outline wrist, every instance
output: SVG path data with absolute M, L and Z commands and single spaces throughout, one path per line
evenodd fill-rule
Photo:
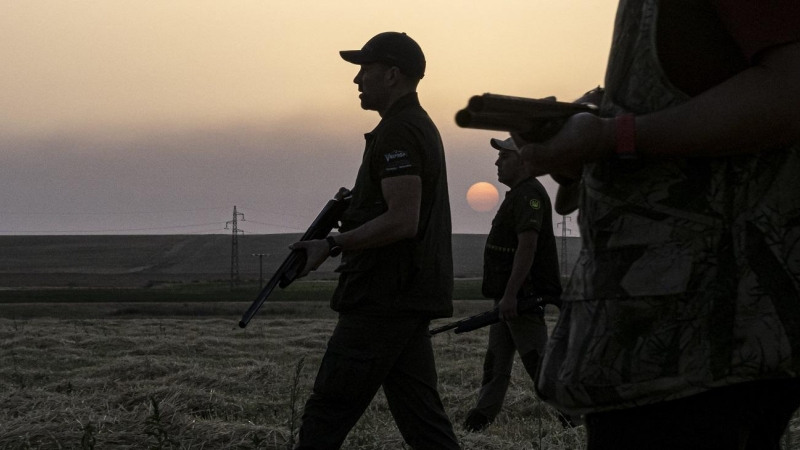
M 613 118 L 613 142 L 612 151 L 614 159 L 636 159 L 638 155 L 636 148 L 636 143 L 635 116 L 630 114 L 624 114 Z
M 502 302 L 503 300 L 507 303 L 513 303 L 517 300 L 515 295 L 505 294 L 501 299 Z
M 595 139 L 595 144 L 592 157 L 589 161 L 594 161 L 614 158 L 615 138 L 615 127 L 614 118 L 598 118 L 599 126 Z
M 342 248 L 341 244 L 337 243 L 337 242 L 333 236 L 327 236 L 325 239 L 328 245 L 328 255 L 331 257 L 335 257 L 342 253 Z

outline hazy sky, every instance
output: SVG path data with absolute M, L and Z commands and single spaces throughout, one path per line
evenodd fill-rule
M 452 119 L 472 95 L 488 92 L 531 97 L 554 95 L 568 102 L 602 83 L 617 1 L 605 0 L 495 0 L 491 1 L 409 0 L 404 2 L 307 0 L 95 0 L 0 0 L 0 234 L 139 233 L 222 233 L 235 205 L 246 217 L 240 227 L 247 233 L 302 232 L 339 186 L 352 186 L 363 149 L 363 135 L 379 122 L 378 113 L 360 110 L 356 85 L 351 82 L 358 68 L 340 59 L 338 50 L 358 49 L 372 36 L 383 31 L 404 31 L 420 43 L 427 57 L 427 72 L 419 87 L 421 102 L 440 128 L 446 148 L 454 233 L 487 233 L 495 210 L 477 213 L 468 207 L 464 194 L 473 183 L 488 181 L 504 191 L 496 179 L 495 152 L 487 145 L 490 137 L 506 137 L 493 132 L 459 129 Z M 541 179 L 554 195 L 553 183 L 546 177 Z

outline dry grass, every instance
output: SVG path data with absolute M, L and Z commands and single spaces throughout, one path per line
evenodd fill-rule
M 237 327 L 238 316 L 185 318 L 28 319 L 0 319 L 0 449 L 286 449 L 294 441 L 302 406 L 308 394 L 335 319 L 320 311 L 312 318 L 299 318 L 303 312 L 291 310 L 285 316 L 259 315 L 245 331 Z M 517 363 L 503 413 L 485 432 L 469 434 L 455 427 L 463 449 L 580 449 L 585 445 L 584 427 L 562 429 L 553 409 L 538 401 L 532 394 L 532 383 Z M 441 393 L 448 414 L 457 426 L 475 401 L 487 336 L 486 329 L 463 335 L 444 334 L 434 337 Z M 347 439 L 345 449 L 396 449 L 405 447 L 389 413 L 385 398 L 379 393 Z M 484 308 L 488 303 L 466 302 L 458 307 L 458 317 Z
M 285 317 L 258 316 L 245 331 L 236 327 L 237 317 L 182 319 L 167 318 L 95 319 L 91 320 L 42 318 L 28 320 L 0 319 L 1 364 L 0 379 L 0 449 L 91 449 L 268 449 L 287 448 L 294 439 L 299 416 L 335 320 L 325 317 L 302 319 L 289 314 Z M 580 448 L 583 441 L 582 429 L 563 429 L 551 409 L 532 397 L 531 383 L 518 363 L 504 412 L 493 426 L 480 435 L 457 431 L 464 449 Z M 463 336 L 441 335 L 435 338 L 442 399 L 454 423 L 459 424 L 475 400 L 487 334 L 484 329 Z M 394 424 L 382 393 L 378 395 L 348 438 L 344 448 L 362 449 L 403 448 L 402 440 Z M 464 307 L 468 309 L 483 309 L 481 304 Z

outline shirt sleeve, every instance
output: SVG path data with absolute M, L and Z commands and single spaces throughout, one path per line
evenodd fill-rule
M 774 46 L 800 41 L 800 1 L 796 0 L 710 0 L 723 24 L 751 63 L 756 62 L 760 52 Z
M 535 189 L 528 189 L 515 197 L 514 204 L 514 210 L 515 230 L 517 234 L 527 231 L 532 230 L 540 232 L 544 217 L 544 210 L 546 203 L 539 192 Z
M 408 128 L 401 123 L 392 124 L 383 132 L 380 140 L 376 146 L 376 153 L 378 173 L 380 179 L 403 175 L 421 175 L 421 151 L 418 141 Z

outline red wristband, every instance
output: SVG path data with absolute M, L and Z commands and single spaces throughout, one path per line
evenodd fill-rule
M 635 119 L 634 115 L 627 114 L 615 117 L 614 122 L 615 144 L 614 151 L 614 157 L 618 159 L 633 159 L 637 157 L 635 145 Z

